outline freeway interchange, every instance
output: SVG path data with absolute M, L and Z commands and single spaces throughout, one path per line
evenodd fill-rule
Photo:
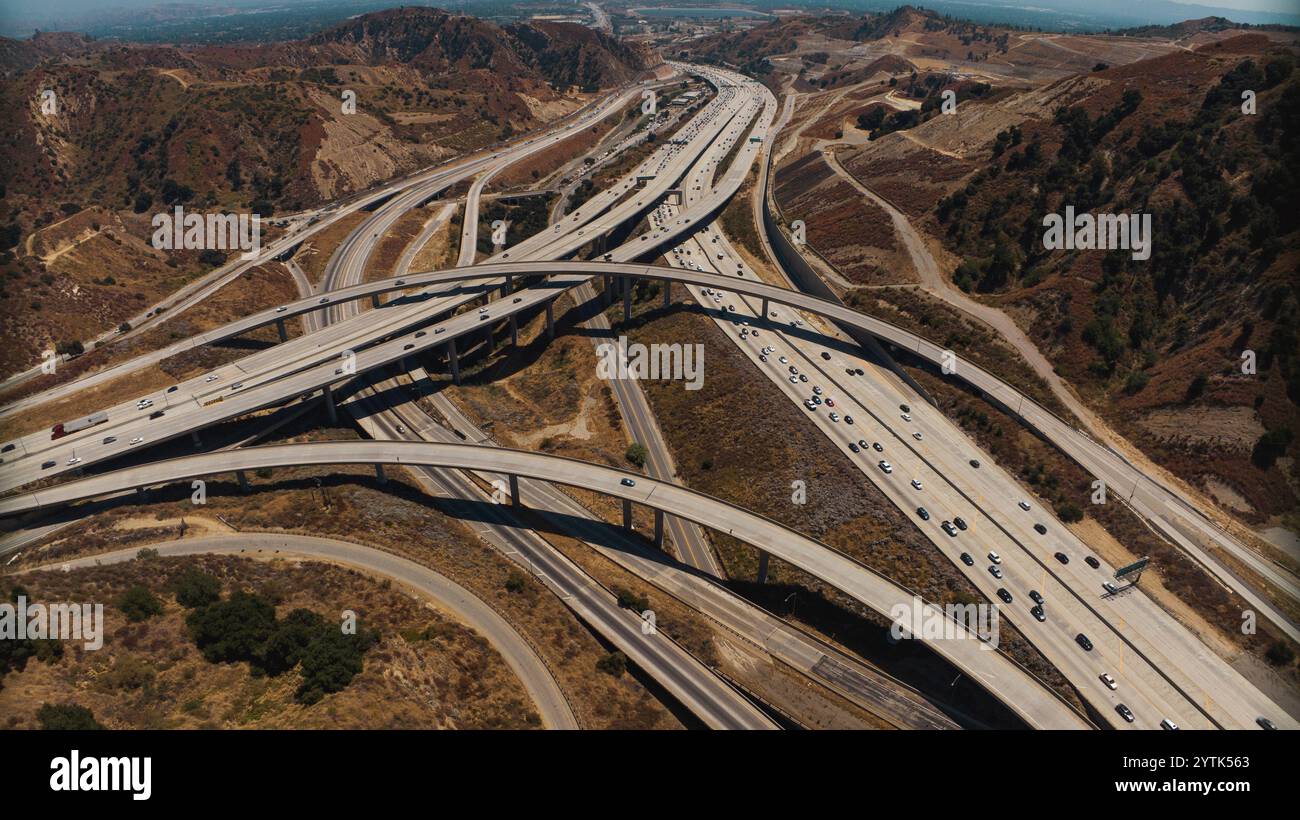
M 626 527 L 633 502 L 656 510 L 656 547 L 667 531 L 685 566 L 706 578 L 721 573 L 701 527 L 722 531 L 792 564 L 883 614 L 912 597 L 906 589 L 827 546 L 752 512 L 680 486 L 644 395 L 634 383 L 611 384 L 626 424 L 650 450 L 648 478 L 566 459 L 495 447 L 481 435 L 464 444 L 392 385 L 420 358 L 442 353 L 457 380 L 459 353 L 508 323 L 513 339 L 520 319 L 544 312 L 553 333 L 553 303 L 566 292 L 581 300 L 622 298 L 629 318 L 632 281 L 646 279 L 681 284 L 753 366 L 752 378 L 769 379 L 905 515 L 1072 685 L 1091 712 L 1082 715 L 1007 656 L 971 639 L 929 641 L 931 647 L 1034 728 L 1154 728 L 1168 721 L 1184 728 L 1254 728 L 1261 717 L 1282 728 L 1297 722 L 1139 589 L 1104 590 L 1114 571 L 1050 512 L 1024 500 L 1016 480 L 891 370 L 836 329 L 850 326 L 937 363 L 945 350 L 875 318 L 759 279 L 713 220 L 770 145 L 777 102 L 769 89 L 732 71 L 673 63 L 674 70 L 699 76 L 714 89 L 713 98 L 668 142 L 661 143 L 630 171 L 552 225 L 480 262 L 476 257 L 478 211 L 486 183 L 506 168 L 563 140 L 574 129 L 640 99 L 641 85 L 622 89 L 539 135 L 383 189 L 376 208 L 350 233 L 330 260 L 318 293 L 257 313 L 0 410 L 8 414 L 136 370 L 177 353 L 277 324 L 282 342 L 157 392 L 105 409 L 107 421 L 53 440 L 45 430 L 5 443 L 0 478 L 0 515 L 32 514 L 125 490 L 268 466 L 359 463 L 403 465 L 427 490 L 483 502 L 493 481 L 507 482 L 511 504 L 567 512 L 574 503 L 551 485 L 586 487 L 623 500 Z M 668 640 L 641 635 L 638 619 L 503 508 L 485 537 L 513 559 L 545 564 L 547 583 L 574 611 L 710 727 L 771 729 L 778 724 L 748 696 Z M 243 448 L 158 460 L 149 450 L 189 436 L 201 447 L 203 429 L 318 394 L 332 417 L 348 412 L 372 441 Z M 454 183 L 470 179 L 457 268 L 363 282 L 368 258 L 399 218 Z M 956 373 L 1097 474 L 1120 485 L 1137 468 L 1080 445 L 1072 429 L 974 365 L 962 361 Z M 657 580 L 641 560 L 625 556 L 626 566 L 708 613 L 708 598 L 695 575 L 668 573 Z M 728 601 L 729 627 L 742 633 L 760 628 L 751 606 L 738 598 Z M 831 650 L 796 634 L 782 659 L 831 657 Z M 1132 482 L 1135 503 L 1165 506 L 1168 491 L 1140 478 Z M 283 322 L 307 316 L 309 332 L 288 340 Z M 605 248 L 607 237 L 626 225 L 644 225 L 616 247 Z M 81 478 L 87 467 L 111 467 L 126 455 L 138 463 Z M 434 398 L 444 418 L 462 419 L 450 399 Z M 272 245 L 275 256 L 291 249 L 299 237 Z M 594 261 L 570 260 L 586 247 L 594 249 Z M 599 315 L 593 332 L 609 334 L 609 324 Z M 669 268 L 645 263 L 663 256 Z

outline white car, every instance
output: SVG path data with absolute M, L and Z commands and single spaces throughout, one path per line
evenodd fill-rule
M 215 374 L 211 374 L 205 378 L 205 383 L 210 383 L 219 379 L 219 376 Z
M 1110 690 L 1117 690 L 1117 684 L 1114 678 L 1107 673 L 1100 674 L 1100 679 Z
M 839 422 L 840 418 L 837 412 L 830 412 L 830 420 L 833 422 Z
M 893 469 L 891 464 L 888 461 L 882 460 L 877 464 L 881 470 L 887 474 L 892 473 Z
M 143 442 L 143 437 L 135 437 L 129 442 L 129 446 L 135 446 Z
M 917 431 L 913 433 L 914 440 L 915 439 L 919 441 L 924 439 L 921 432 Z
M 988 555 L 989 560 L 996 564 L 1001 564 L 1001 559 L 999 554 L 995 552 L 991 551 Z
M 66 465 L 71 466 L 81 462 L 83 460 L 79 457 L 72 455 L 68 460 Z
M 1024 500 L 1019 500 L 1018 505 L 1021 509 L 1028 512 L 1031 508 L 1028 502 Z
M 906 422 L 910 422 L 913 418 L 907 413 L 902 413 L 901 418 Z
M 913 479 L 910 483 L 917 491 L 922 490 L 923 486 L 921 481 L 917 479 Z

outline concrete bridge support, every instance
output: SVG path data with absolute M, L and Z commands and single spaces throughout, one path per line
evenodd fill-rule
M 511 501 L 511 505 L 515 507 L 521 507 L 522 503 L 520 496 L 518 479 L 517 475 L 511 474 L 509 477 L 509 489 Z
M 276 319 L 276 325 L 280 341 L 284 342 L 288 340 L 287 329 L 283 318 Z
M 460 385 L 460 371 L 457 347 L 455 339 L 448 341 L 448 348 L 449 360 L 454 384 Z
M 761 584 L 765 583 L 767 579 L 770 556 L 766 551 L 760 551 L 759 556 L 759 564 L 756 582 Z
M 553 299 L 546 302 L 546 326 L 548 338 L 553 339 L 555 334 L 553 308 L 555 299 Z
M 629 531 L 632 531 L 632 501 L 629 499 L 623 499 L 622 505 L 623 528 Z
M 331 385 L 326 385 L 323 389 L 323 398 L 331 424 L 337 424 L 338 420 L 336 406 Z
M 236 471 L 236 477 L 242 491 L 246 493 L 251 491 L 251 488 L 244 471 Z
M 662 509 L 656 508 L 654 520 L 654 535 L 653 542 L 655 547 L 662 549 L 663 545 L 664 525 L 664 513 Z

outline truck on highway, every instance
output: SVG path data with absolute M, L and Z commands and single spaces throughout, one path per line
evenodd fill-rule
M 106 422 L 108 418 L 107 412 L 99 412 L 69 422 L 56 424 L 52 429 L 51 441 L 72 433 Z

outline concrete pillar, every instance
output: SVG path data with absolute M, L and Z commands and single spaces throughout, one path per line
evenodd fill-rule
M 287 329 L 283 318 L 277 318 L 276 323 L 278 334 L 281 342 L 287 341 L 288 338 L 287 333 Z
M 513 293 L 513 274 L 506 274 L 505 294 L 507 295 Z
M 337 411 L 334 400 L 332 389 L 331 385 L 326 385 L 323 389 L 323 399 L 325 403 L 329 418 L 331 423 L 336 424 L 338 420 L 337 415 Z
M 630 277 L 621 277 L 623 284 L 623 318 L 624 322 L 630 321 L 632 312 L 632 282 Z
M 142 486 L 136 488 L 137 498 L 138 502 L 143 503 L 147 500 L 147 488 Z
M 509 477 L 509 489 L 511 500 L 511 505 L 516 507 L 521 506 L 521 502 L 519 490 L 518 475 L 511 474 Z
M 762 307 L 761 314 L 762 318 L 767 319 L 769 315 L 769 300 L 766 298 L 762 298 Z
M 518 329 L 517 314 L 511 314 L 509 321 L 510 322 L 511 342 L 512 346 L 517 347 L 518 345 Z
M 603 274 L 603 286 L 602 295 L 604 303 L 608 304 L 612 302 L 613 295 L 611 287 L 611 276 L 608 274 Z
M 654 512 L 654 538 L 653 542 L 655 547 L 662 548 L 663 544 L 664 522 L 664 513 L 662 509 L 656 508 Z
M 198 431 L 196 430 L 191 432 L 191 436 L 194 447 L 198 448 L 202 447 L 202 442 Z
M 378 292 L 373 294 L 372 293 L 370 299 L 372 308 L 377 309 L 380 307 L 380 301 Z
M 623 499 L 622 503 L 623 525 L 624 529 L 628 530 L 632 530 L 632 501 L 629 499 Z
M 769 555 L 766 551 L 760 551 L 757 579 L 757 583 L 761 584 L 765 583 L 768 575 Z
M 663 308 L 668 309 L 671 305 L 671 281 L 666 279 L 662 283 L 663 291 Z
M 248 493 L 251 489 L 245 473 L 242 471 L 236 471 L 236 476 L 238 480 L 241 490 Z
M 553 309 L 554 300 L 549 300 L 546 304 L 546 323 L 548 338 L 553 339 L 555 335 Z
M 448 341 L 448 348 L 450 364 L 452 372 L 454 384 L 460 385 L 460 373 L 458 353 L 455 339 Z
M 409 370 L 408 363 L 408 358 L 404 355 L 399 361 L 398 365 L 400 370 L 404 372 Z
M 377 479 L 380 484 L 386 484 L 387 479 L 383 468 L 383 464 L 379 463 L 374 464 Z

